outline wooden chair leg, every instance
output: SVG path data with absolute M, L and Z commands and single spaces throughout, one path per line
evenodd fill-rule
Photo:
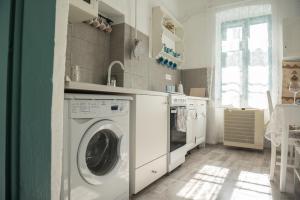
M 276 146 L 273 144 L 271 144 L 271 155 L 270 170 L 270 180 L 274 180 L 274 176 L 276 164 Z

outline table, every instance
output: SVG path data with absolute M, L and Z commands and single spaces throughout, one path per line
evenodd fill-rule
M 287 167 L 288 149 L 289 129 L 289 125 L 295 125 L 300 126 L 300 107 L 299 105 L 289 104 L 279 104 L 277 105 L 276 105 L 271 117 L 270 122 L 267 127 L 266 134 L 266 138 L 270 139 L 272 143 L 276 145 L 277 146 L 281 145 L 281 155 L 280 176 L 280 191 L 285 193 L 286 189 L 286 177 Z

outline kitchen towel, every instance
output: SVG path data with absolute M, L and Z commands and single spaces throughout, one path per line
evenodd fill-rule
M 176 127 L 177 131 L 184 132 L 186 132 L 187 126 L 187 111 L 185 107 L 178 107 L 177 110 L 177 114 Z

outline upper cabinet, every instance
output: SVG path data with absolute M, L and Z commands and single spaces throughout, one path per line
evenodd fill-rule
M 295 59 L 300 59 L 300 18 L 287 18 L 283 20 L 283 55 L 286 60 Z
M 93 19 L 99 16 L 99 14 L 103 17 L 107 18 L 108 19 L 113 23 L 115 24 L 124 22 L 124 14 L 115 8 L 116 1 L 100 0 L 70 0 L 69 8 L 69 22 L 72 23 L 78 23 Z
M 156 59 L 162 58 L 170 61 L 177 64 L 178 67 L 183 62 L 184 54 L 184 31 L 183 27 L 180 22 L 176 20 L 176 18 L 171 15 L 165 8 L 159 6 L 153 8 L 152 19 L 152 56 L 158 58 Z
M 92 19 L 98 16 L 98 0 L 70 0 L 69 15 L 69 22 L 74 23 L 78 23 L 82 22 L 86 20 Z

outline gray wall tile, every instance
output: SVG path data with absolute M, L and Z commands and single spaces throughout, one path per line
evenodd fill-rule
M 89 82 L 101 84 L 106 84 L 106 80 L 107 68 L 109 64 L 110 40 L 110 35 L 94 28 L 89 25 L 81 23 L 76 24 L 68 24 L 68 35 L 66 56 L 68 61 L 66 63 L 66 74 L 70 76 L 71 70 L 71 66 L 78 65 L 80 68 L 81 76 L 81 81 L 85 82 Z
M 207 69 L 208 68 L 201 68 L 197 69 L 190 69 L 182 70 L 181 73 L 182 83 L 184 87 L 184 90 L 185 94 L 189 95 L 190 91 L 190 88 L 208 88 Z
M 135 29 L 124 23 L 113 26 L 113 31 L 109 34 L 100 31 L 86 24 L 70 24 L 68 27 L 68 33 L 66 71 L 66 75 L 71 75 L 71 66 L 78 65 L 81 67 L 81 81 L 102 84 L 106 84 L 107 74 L 108 67 L 111 61 L 118 60 L 124 63 L 127 72 L 123 72 L 119 66 L 113 67 L 112 74 L 117 80 L 117 86 L 158 91 L 165 91 L 166 85 L 177 85 L 181 79 L 181 74 L 180 70 L 172 70 L 156 63 L 155 59 L 149 57 L 149 37 L 138 31 L 138 39 L 140 39 L 143 51 L 143 55 L 139 58 L 133 58 L 131 55 L 135 34 Z M 172 78 L 171 82 L 165 79 L 165 74 L 170 74 Z
M 157 64 L 156 60 L 152 58 L 149 58 L 149 37 L 138 31 L 138 38 L 141 42 L 143 54 L 140 58 L 133 58 L 131 55 L 132 48 L 135 36 L 135 32 L 133 27 L 132 27 L 125 23 L 125 54 L 124 61 L 128 71 L 124 78 L 124 85 L 127 87 L 131 87 L 136 88 L 143 89 L 147 87 L 148 90 L 161 91 L 165 91 L 166 85 L 177 85 L 181 79 L 181 75 L 180 70 L 172 70 L 165 67 L 161 65 Z M 172 77 L 171 81 L 166 80 L 165 77 L 166 74 L 170 74 Z

